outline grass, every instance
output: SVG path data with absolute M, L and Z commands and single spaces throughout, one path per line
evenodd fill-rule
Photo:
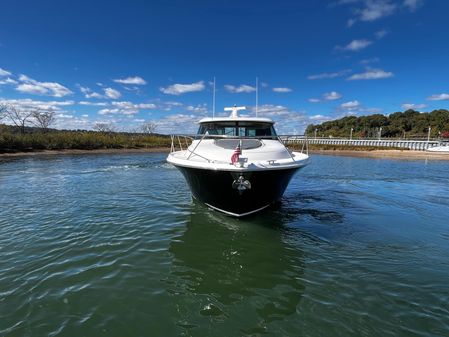
M 133 149 L 156 148 L 163 148 L 170 147 L 170 137 L 161 135 L 150 135 L 125 133 L 82 131 L 54 131 L 47 133 L 38 132 L 36 133 L 27 133 L 23 134 L 6 131 L 0 131 L 0 153 L 33 151 L 46 150 L 61 150 L 72 149 L 83 150 L 106 149 Z
M 45 133 L 38 129 L 28 128 L 26 134 L 21 134 L 16 128 L 8 126 L 0 125 L 0 153 L 29 152 L 47 150 L 69 150 L 73 149 L 80 150 L 115 149 L 140 149 L 163 148 L 169 148 L 171 143 L 170 137 L 164 135 L 115 132 L 101 132 L 77 130 L 79 131 L 56 130 L 52 129 Z M 309 151 L 363 151 L 386 150 L 408 150 L 403 148 L 389 147 L 367 146 L 341 145 L 319 144 L 309 144 Z M 302 144 L 291 144 L 288 147 L 294 150 L 302 150 Z

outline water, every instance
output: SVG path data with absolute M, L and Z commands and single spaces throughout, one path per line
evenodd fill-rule
M 449 162 L 384 160 L 314 155 L 312 163 L 294 178 L 281 205 L 244 220 L 232 219 L 192 203 L 187 186 L 179 172 L 164 162 L 164 154 L 135 154 L 40 157 L 2 160 L 0 164 L 0 336 L 358 336 L 449 336 Z

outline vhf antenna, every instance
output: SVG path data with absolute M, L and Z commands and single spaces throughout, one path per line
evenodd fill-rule
M 216 79 L 214 75 L 213 86 L 213 119 L 215 115 L 215 101 L 216 85 Z
M 256 117 L 258 117 L 258 77 L 256 77 Z

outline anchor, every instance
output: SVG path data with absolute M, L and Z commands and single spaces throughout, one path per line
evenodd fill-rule
M 240 175 L 238 179 L 234 180 L 232 184 L 232 188 L 238 190 L 240 195 L 246 190 L 249 189 L 251 189 L 251 183 L 242 176 L 244 175 Z

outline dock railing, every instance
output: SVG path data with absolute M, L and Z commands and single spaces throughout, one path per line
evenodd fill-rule
M 304 136 L 288 135 L 284 135 L 279 137 L 281 137 L 286 145 L 306 143 L 309 144 L 332 145 L 352 146 L 375 147 L 389 147 L 409 149 L 409 150 L 424 151 L 431 147 L 438 146 L 440 142 L 439 140 L 414 140 L 392 139 L 358 139 L 336 138 L 308 138 Z

